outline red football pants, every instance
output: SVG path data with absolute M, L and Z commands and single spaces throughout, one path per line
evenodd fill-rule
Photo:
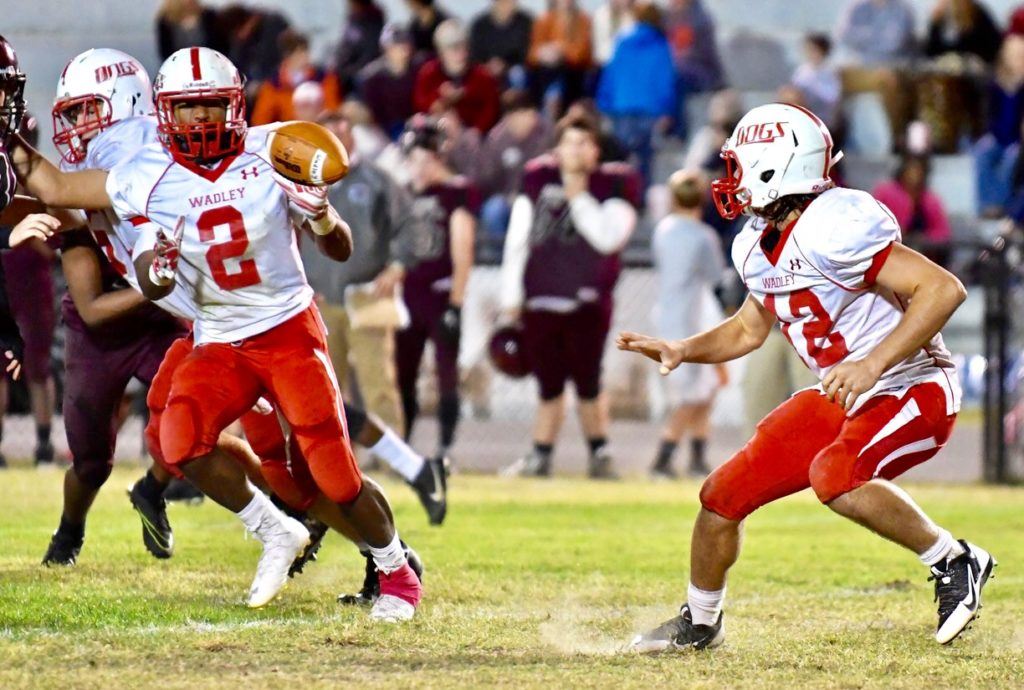
M 210 343 L 197 347 L 183 357 L 174 371 L 167 401 L 158 421 L 160 453 L 166 465 L 177 466 L 211 452 L 221 431 L 229 424 L 244 415 L 250 425 L 256 415 L 246 415 L 262 394 L 271 400 L 287 421 L 316 486 L 332 501 L 343 503 L 353 500 L 361 489 L 361 476 L 349 443 L 341 399 L 327 352 L 324 329 L 315 305 L 271 330 L 235 344 Z M 283 435 L 279 444 L 261 441 L 257 432 L 254 447 L 258 454 L 272 444 L 284 448 Z M 176 343 L 169 355 L 181 355 Z M 263 420 L 268 435 L 270 427 L 271 418 Z M 151 397 L 158 398 L 160 391 L 151 391 Z
M 815 390 L 797 393 L 759 422 L 753 437 L 744 448 L 707 478 L 700 493 L 701 503 L 706 509 L 730 520 L 741 520 L 761 506 L 809 487 L 813 489 L 821 502 L 827 503 L 877 477 L 892 479 L 935 455 L 946 442 L 952 430 L 956 415 L 947 415 L 945 392 L 937 383 L 915 385 L 901 397 L 882 395 L 869 400 L 853 417 L 847 418 L 843 409 Z

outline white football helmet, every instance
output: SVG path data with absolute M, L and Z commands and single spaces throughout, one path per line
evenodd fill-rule
M 121 120 L 137 116 L 150 115 L 154 113 L 149 75 L 138 60 L 119 50 L 101 48 L 86 51 L 74 57 L 66 64 L 59 79 L 52 112 L 54 129 L 53 143 L 68 163 L 80 163 L 85 157 L 88 141 L 100 131 Z
M 246 129 L 243 78 L 233 63 L 218 51 L 203 46 L 179 49 L 164 61 L 154 81 L 153 92 L 161 141 L 177 159 L 198 163 L 208 163 L 242 151 Z M 176 106 L 184 104 L 225 107 L 224 119 L 215 121 L 178 122 L 175 112 Z
M 783 103 L 774 103 L 753 108 L 739 122 L 720 151 L 726 165 L 725 177 L 712 181 L 712 195 L 717 209 L 724 218 L 733 219 L 744 213 L 762 209 L 784 196 L 799 194 L 815 194 L 831 188 L 834 184 L 829 176 L 832 168 L 842 157 L 842 152 L 833 152 L 833 140 L 825 124 L 810 111 L 802 107 Z

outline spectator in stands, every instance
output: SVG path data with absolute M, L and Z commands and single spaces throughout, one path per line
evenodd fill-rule
M 607 125 L 593 100 L 585 98 L 576 101 L 567 109 L 563 119 L 568 120 L 583 118 L 599 124 L 597 134 L 599 149 L 599 163 L 616 162 L 626 162 L 631 154 L 616 137 Z
M 233 4 L 221 11 L 220 19 L 227 42 L 226 56 L 233 62 L 246 79 L 245 85 L 248 104 L 251 108 L 256 94 L 264 81 L 273 77 L 277 72 L 281 62 L 281 56 L 278 40 L 281 34 L 289 28 L 287 20 L 278 13 L 252 9 L 241 4 Z
M 420 68 L 416 78 L 413 101 L 417 111 L 439 116 L 454 112 L 464 125 L 475 128 L 482 134 L 486 133 L 496 122 L 500 114 L 500 96 L 498 83 L 486 67 L 470 62 L 467 33 L 464 26 L 459 20 L 450 19 L 439 25 L 435 34 L 435 43 L 439 56 L 427 62 Z
M 916 154 L 903 155 L 892 179 L 879 183 L 872 192 L 873 196 L 890 209 L 900 226 L 904 243 L 922 253 L 941 265 L 945 265 L 948 259 L 951 230 L 942 202 L 928 187 L 930 165 L 927 156 Z
M 657 225 L 652 240 L 651 253 L 657 273 L 658 289 L 653 317 L 658 338 L 681 339 L 697 334 L 709 323 L 717 323 L 723 316 L 712 291 L 722 278 L 725 266 L 719 239 L 713 228 L 701 222 L 702 210 L 708 197 L 708 184 L 699 170 L 679 170 L 668 179 L 672 212 Z M 728 382 L 728 374 L 724 364 L 715 365 L 683 364 L 662 380 L 669 405 L 669 414 L 661 433 L 661 444 L 650 472 L 653 478 L 675 479 L 672 457 L 684 435 L 690 439 L 689 475 L 704 476 L 710 472 L 705 459 L 705 448 L 708 435 L 712 403 L 717 389 Z
M 669 0 L 663 18 L 664 29 L 673 53 L 682 88 L 687 93 L 705 92 L 719 90 L 725 85 L 722 66 L 716 42 L 716 28 L 712 17 L 706 10 L 700 0 Z
M 743 106 L 740 93 L 733 89 L 725 89 L 714 94 L 708 103 L 707 124 L 697 131 L 691 140 L 683 161 L 683 169 L 698 169 L 710 173 L 718 170 L 722 162 L 720 156 L 721 148 L 743 115 Z
M 987 95 L 987 131 L 974 146 L 975 170 L 977 177 L 977 194 L 979 210 L 984 217 L 996 218 L 1002 216 L 1010 195 L 1014 170 L 1021 146 L 1021 124 L 1024 119 L 1024 36 L 1010 33 L 1003 42 Z
M 809 34 L 804 41 L 804 62 L 797 67 L 791 79 L 793 85 L 800 89 L 808 108 L 820 117 L 830 129 L 836 124 L 839 113 L 839 106 L 842 94 L 842 85 L 838 74 L 828 60 L 831 49 L 831 42 L 825 34 Z
M 162 61 L 181 48 L 196 46 L 208 47 L 224 52 L 226 44 L 220 25 L 217 12 L 210 8 L 205 8 L 196 0 L 164 0 L 157 15 L 157 27 L 158 49 Z
M 995 61 L 1001 41 L 1001 32 L 985 7 L 975 0 L 938 0 L 933 10 L 929 24 L 925 53 L 930 57 L 936 57 L 949 53 L 964 55 L 974 55 L 990 65 Z
M 308 39 L 303 35 L 289 29 L 281 34 L 278 42 L 282 60 L 277 73 L 262 84 L 257 94 L 250 118 L 252 125 L 259 125 L 294 119 L 293 94 L 296 87 L 305 82 L 312 81 L 322 86 L 324 107 L 329 110 L 337 109 L 341 102 L 341 92 L 337 76 L 313 65 L 310 54 Z
M 434 33 L 440 24 L 449 18 L 449 14 L 437 6 L 434 0 L 405 0 L 412 16 L 409 26 L 412 37 L 415 52 L 422 52 L 429 55 L 433 55 L 435 51 Z
M 502 241 L 506 231 L 513 200 L 520 193 L 523 170 L 526 162 L 549 150 L 552 142 L 553 127 L 541 114 L 526 92 L 521 90 L 510 90 L 503 95 L 504 116 L 487 135 L 480 158 L 478 183 L 489 196 L 483 205 L 481 212 L 481 223 L 487 240 Z
M 512 84 L 519 88 L 525 87 L 525 68 L 533 22 L 533 16 L 520 8 L 516 0 L 492 0 L 490 10 L 482 13 L 474 19 L 470 27 L 470 56 L 472 61 L 486 66 L 494 77 L 502 84 Z
M 322 86 L 314 81 L 306 81 L 296 87 L 292 95 L 293 119 L 314 122 L 324 113 L 324 91 Z
M 343 91 L 347 93 L 354 91 L 356 76 L 361 69 L 381 55 L 381 35 L 385 22 L 384 13 L 374 0 L 348 0 L 348 21 L 343 30 L 335 58 L 335 69 Z
M 624 145 L 636 155 L 638 169 L 645 184 L 650 182 L 654 134 L 666 133 L 670 129 L 677 111 L 676 86 L 672 55 L 667 40 L 661 30 L 661 14 L 654 2 L 637 2 L 632 11 L 636 24 L 631 30 L 620 37 L 611 59 L 602 72 L 597 91 L 597 103 L 600 110 L 611 118 L 615 135 Z
M 849 63 L 842 71 L 843 93 L 877 92 L 881 97 L 889 120 L 895 146 L 902 150 L 906 128 L 912 117 L 912 87 L 903 71 L 915 53 L 914 22 L 913 11 L 905 0 L 850 0 L 837 28 L 836 34 L 838 42 L 846 50 Z
M 635 20 L 632 9 L 635 0 L 609 0 L 596 9 L 593 16 L 593 51 L 595 63 L 599 66 L 603 66 L 611 59 L 617 39 L 631 30 L 635 24 Z
M 534 101 L 544 104 L 544 109 L 549 116 L 556 116 L 565 108 L 583 95 L 585 75 L 592 65 L 591 20 L 578 6 L 575 0 L 549 0 L 548 10 L 534 22 L 528 58 L 528 62 L 532 70 L 532 88 Z
M 383 54 L 360 72 L 357 81 L 359 95 L 370 110 L 375 121 L 392 139 L 396 139 L 415 110 L 413 95 L 419 65 L 414 60 L 412 38 L 410 33 L 404 26 L 389 23 L 381 33 L 381 46 Z
M 345 385 L 353 371 L 366 409 L 376 414 L 392 428 L 401 429 L 404 425 L 394 363 L 395 331 L 399 324 L 395 290 L 402 280 L 409 260 L 401 232 L 411 213 L 412 198 L 374 163 L 360 155 L 353 138 L 350 120 L 337 113 L 328 113 L 319 121 L 336 134 L 350 152 L 350 169 L 348 175 L 330 189 L 329 200 L 351 227 L 354 241 L 352 257 L 344 263 L 334 262 L 320 253 L 313 242 L 302 242 L 302 257 L 308 279 L 315 292 L 328 332 L 330 353 L 338 381 Z M 363 319 L 354 328 L 350 316 L 353 312 Z

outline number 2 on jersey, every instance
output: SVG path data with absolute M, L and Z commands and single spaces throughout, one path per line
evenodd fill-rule
M 236 259 L 244 255 L 249 246 L 249 241 L 241 212 L 233 206 L 221 206 L 204 211 L 196 221 L 201 242 L 209 242 L 214 240 L 216 227 L 227 224 L 231 239 L 210 247 L 205 255 L 216 284 L 224 290 L 235 290 L 259 284 L 261 279 L 254 259 L 239 260 L 237 272 L 229 273 L 225 261 L 229 259 Z
M 834 323 L 816 295 L 809 288 L 790 293 L 788 300 L 790 315 L 799 319 L 803 317 L 802 310 L 807 309 L 812 317 L 803 322 L 802 334 L 806 344 L 808 355 L 823 369 L 835 364 L 844 358 L 849 352 L 844 338 L 840 333 L 832 331 Z M 765 306 L 783 321 L 782 330 L 787 339 L 792 343 L 788 330 L 793 324 L 779 314 L 774 295 L 768 295 L 765 300 Z M 822 338 L 825 342 L 821 343 Z

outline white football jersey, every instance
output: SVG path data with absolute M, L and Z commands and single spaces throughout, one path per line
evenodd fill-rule
M 156 117 L 141 116 L 122 120 L 101 131 L 89 142 L 86 158 L 76 165 L 61 161 L 61 168 L 66 171 L 93 169 L 109 170 L 121 161 L 127 159 L 144 146 L 158 141 Z M 132 224 L 121 221 L 112 209 L 100 211 L 86 211 L 89 227 L 95 240 L 111 265 L 134 289 L 139 290 L 133 259 L 133 237 L 138 233 Z M 196 319 L 196 310 L 188 294 L 179 286 L 174 289 L 171 294 L 154 303 L 177 317 L 192 321 Z
M 263 333 L 304 311 L 312 301 L 313 291 L 306 281 L 289 212 L 288 196 L 277 182 L 269 159 L 267 127 L 249 128 L 243 154 L 227 157 L 211 168 L 180 164 L 160 143 L 149 144 L 111 169 L 106 189 L 118 218 L 135 226 L 133 254 L 152 250 L 159 227 L 170 233 L 181 217 L 186 219 L 176 282 L 188 293 L 197 310 L 194 326 L 197 344 L 209 342 L 235 342 Z
M 902 298 L 874 283 L 893 244 L 901 239 L 899 226 L 889 210 L 866 192 L 838 187 L 820 194 L 794 223 L 782 231 L 774 248 L 762 242 L 768 224 L 762 219 L 752 218 L 733 242 L 732 261 L 750 293 L 779 319 L 782 331 L 806 365 L 821 379 L 839 362 L 863 360 L 900 322 L 905 306 Z M 872 389 L 860 396 L 851 414 L 874 395 L 901 395 L 913 385 L 936 381 L 946 392 L 948 413 L 959 411 L 960 393 L 953 362 L 939 334 L 926 346 L 885 372 Z

